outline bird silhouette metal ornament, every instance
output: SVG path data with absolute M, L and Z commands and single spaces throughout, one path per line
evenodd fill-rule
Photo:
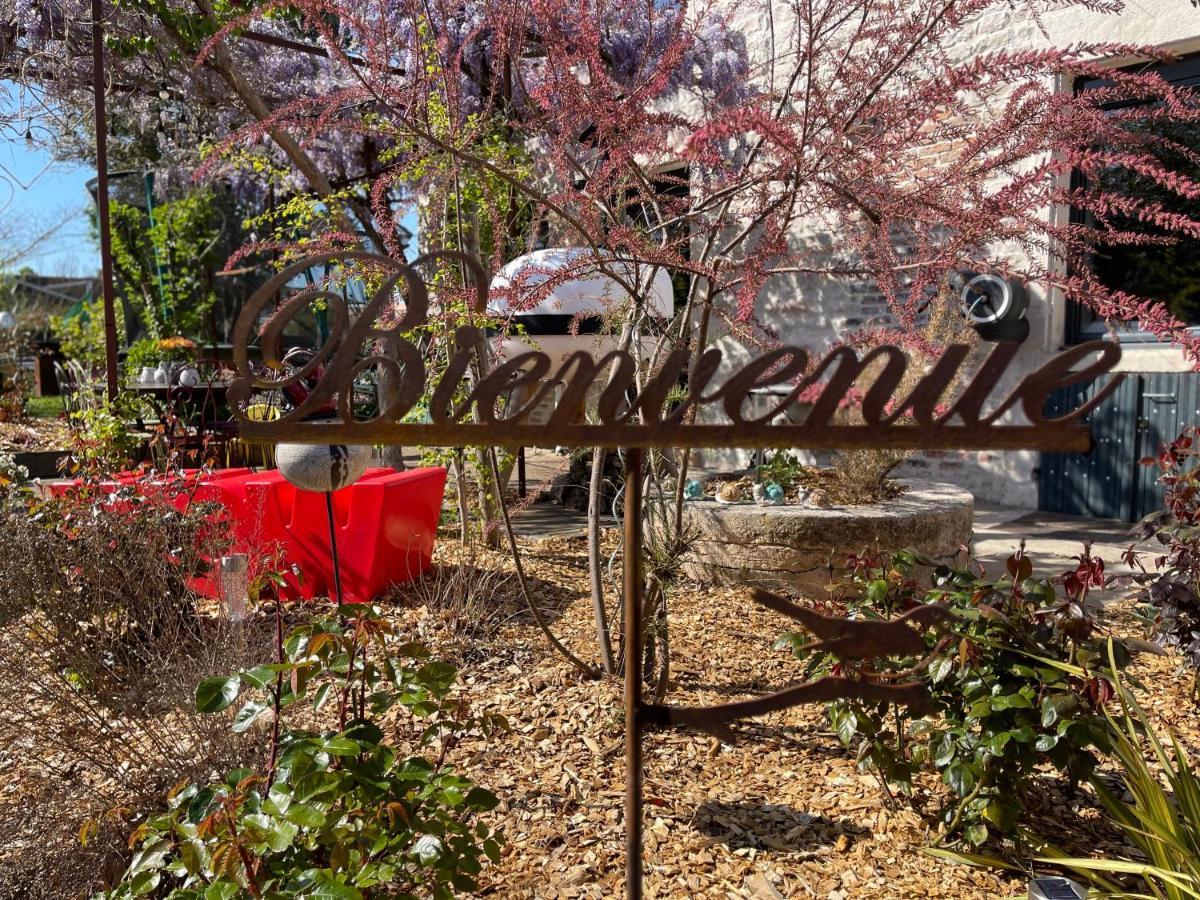
M 227 393 L 244 438 L 260 442 L 427 446 L 551 446 L 625 449 L 623 619 L 626 646 L 643 647 L 642 572 L 643 524 L 643 453 L 646 448 L 971 449 L 1085 452 L 1092 446 L 1086 416 L 1119 386 L 1121 375 L 1112 376 L 1081 408 L 1050 419 L 1043 412 L 1050 393 L 1109 373 L 1120 359 L 1120 344 L 1100 340 L 1068 348 L 1014 381 L 1010 370 L 1019 346 L 998 342 L 975 371 L 966 372 L 971 347 L 951 344 L 912 382 L 907 355 L 898 346 L 878 346 L 862 354 L 842 346 L 815 360 L 804 347 L 782 346 L 732 367 L 721 349 L 667 345 L 657 367 L 645 378 L 634 355 L 617 349 L 598 358 L 579 350 L 555 364 L 545 352 L 522 352 L 491 366 L 486 333 L 473 323 L 454 329 L 446 362 L 433 372 L 414 334 L 428 324 L 430 293 L 418 271 L 428 264 L 454 264 L 473 285 L 476 314 L 486 311 L 488 279 L 480 262 L 467 254 L 436 250 L 409 264 L 361 251 L 326 253 L 292 264 L 270 279 L 246 302 L 233 331 L 233 354 L 238 377 Z M 626 897 L 642 897 L 642 743 L 649 726 L 697 728 L 730 740 L 730 722 L 801 704 L 848 698 L 906 704 L 917 716 L 931 710 L 923 684 L 886 673 L 851 666 L 855 676 L 829 676 L 760 697 L 712 707 L 675 707 L 644 702 L 638 664 L 627 664 L 624 670 Z M 855 661 L 916 654 L 926 644 L 919 630 L 946 624 L 944 609 L 920 608 L 888 622 L 830 619 L 776 596 L 759 593 L 758 602 L 797 621 L 815 636 L 811 647 Z M 318 305 L 326 309 L 330 334 L 305 363 L 290 370 L 284 363 L 283 336 L 291 320 Z M 386 376 L 391 388 L 384 408 L 368 418 L 357 418 L 352 401 L 354 380 L 371 369 Z M 245 413 L 259 393 L 285 390 L 303 382 L 307 393 L 291 411 L 272 421 L 255 421 Z M 327 277 L 281 299 L 302 274 L 325 270 L 367 287 L 365 305 L 355 314 Z M 754 408 L 750 395 L 772 385 L 783 388 L 766 411 Z M 839 424 L 834 413 L 854 394 L 861 423 Z M 252 345 L 261 348 L 263 368 L 250 364 Z M 334 408 L 333 419 L 309 420 Z M 588 419 L 579 418 L 586 401 L 591 407 Z M 414 416 L 426 398 L 425 416 Z M 962 389 L 947 397 L 956 380 Z

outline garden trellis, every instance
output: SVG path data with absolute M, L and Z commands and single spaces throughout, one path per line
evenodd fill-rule
M 239 376 L 228 392 L 244 438 L 255 441 L 328 444 L 396 444 L 412 446 L 577 446 L 621 448 L 626 452 L 623 589 L 625 765 L 626 895 L 642 897 L 642 744 L 646 726 L 690 727 L 728 738 L 728 722 L 801 704 L 849 698 L 902 704 L 920 712 L 929 700 L 917 681 L 860 680 L 831 675 L 750 700 L 693 708 L 646 702 L 632 648 L 642 647 L 643 454 L 649 448 L 820 448 L 961 449 L 1087 451 L 1092 443 L 1086 415 L 1120 384 L 1117 374 L 1082 407 L 1055 419 L 1043 413 L 1049 393 L 1109 373 L 1121 357 L 1118 343 L 1098 341 L 1066 349 L 1023 377 L 1002 399 L 995 396 L 1018 345 L 998 343 L 953 399 L 944 396 L 968 360 L 969 347 L 948 345 L 905 397 L 896 396 L 909 362 L 902 350 L 887 344 L 861 355 L 842 346 L 814 363 L 802 347 L 777 347 L 735 368 L 714 384 L 724 358 L 720 350 L 677 346 L 637 390 L 635 357 L 616 350 L 599 358 L 577 350 L 552 373 L 550 357 L 539 351 L 518 354 L 488 370 L 485 333 L 474 324 L 458 326 L 445 368 L 432 376 L 410 333 L 427 324 L 431 291 L 418 272 L 425 263 L 452 263 L 471 276 L 477 313 L 486 310 L 488 280 L 479 261 L 458 251 L 432 251 L 410 265 L 370 253 L 351 251 L 313 256 L 289 266 L 264 284 L 246 304 L 234 329 L 234 356 Z M 917 635 L 909 625 L 937 626 L 938 612 L 880 622 L 818 618 L 774 594 L 758 594 L 757 601 L 800 622 L 819 639 L 851 659 L 871 659 L 903 652 Z M 283 335 L 288 322 L 315 304 L 328 306 L 330 334 L 305 365 L 289 373 L 283 361 Z M 303 273 L 320 266 L 371 282 L 366 307 L 353 318 L 340 293 L 323 281 L 307 285 L 279 303 L 279 293 Z M 255 392 L 276 390 L 317 379 L 305 401 L 275 421 L 253 421 L 244 414 Z M 375 367 L 387 373 L 393 387 L 376 417 L 356 420 L 350 399 L 355 378 Z M 789 387 L 772 409 L 749 417 L 743 412 L 751 390 L 775 385 Z M 862 424 L 831 424 L 832 417 L 852 389 L 861 382 Z M 816 388 L 816 397 L 802 422 L 775 424 L 783 411 Z M 556 404 L 540 425 L 528 422 L 529 413 L 551 395 L 552 385 L 560 386 Z M 718 405 L 728 424 L 694 423 L 689 412 Z M 580 402 L 598 392 L 594 422 L 575 421 Z M 498 409 L 500 399 L 519 386 L 530 396 L 518 406 Z M 399 293 L 406 302 L 401 320 L 382 326 L 379 319 L 393 310 Z M 405 421 L 425 396 L 429 397 L 428 421 Z M 251 366 L 250 347 L 260 342 L 266 372 Z M 335 418 L 316 422 L 308 417 L 335 402 Z M 1028 424 L 1007 423 L 1018 407 Z M 687 373 L 683 399 L 672 392 Z M 467 397 L 455 403 L 465 381 Z

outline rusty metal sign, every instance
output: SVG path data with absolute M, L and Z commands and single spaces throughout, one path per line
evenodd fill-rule
M 486 309 L 488 283 L 477 259 L 441 250 L 408 265 L 365 252 L 330 253 L 297 262 L 271 279 L 247 302 L 234 328 L 234 357 L 239 376 L 227 393 L 244 438 L 267 442 L 403 444 L 409 446 L 535 446 L 618 447 L 626 449 L 623 590 L 623 631 L 629 649 L 643 646 L 643 449 L 772 447 L 1087 451 L 1092 442 L 1085 416 L 1119 385 L 1116 375 L 1078 410 L 1050 419 L 1042 413 L 1049 393 L 1108 373 L 1121 357 L 1119 344 L 1099 341 L 1080 345 L 1057 354 L 997 397 L 1018 346 L 999 343 L 953 397 L 945 397 L 968 360 L 969 347 L 950 344 L 903 398 L 896 394 L 911 363 L 900 348 L 882 345 L 861 356 L 841 347 L 812 364 L 806 350 L 791 346 L 771 350 L 718 379 L 725 359 L 720 349 L 675 348 L 639 387 L 635 379 L 638 360 L 629 352 L 613 351 L 597 359 L 584 352 L 573 353 L 553 371 L 548 353 L 520 353 L 489 369 L 485 333 L 473 324 L 456 328 L 448 363 L 432 374 L 411 333 L 427 324 L 430 294 L 416 267 L 437 259 L 460 265 L 475 287 L 475 311 Z M 755 698 L 702 708 L 652 704 L 643 700 L 640 667 L 627 650 L 624 677 L 626 784 L 626 897 L 642 897 L 642 740 L 647 727 L 694 728 L 732 741 L 731 722 L 804 704 L 849 699 L 903 704 L 919 715 L 932 711 L 924 685 L 914 679 L 933 654 L 900 674 L 856 664 L 889 657 L 916 657 L 928 649 L 922 632 L 947 625 L 951 613 L 931 604 L 889 621 L 831 619 L 774 594 L 756 592 L 755 601 L 796 621 L 815 637 L 811 646 L 851 661 L 853 676 L 828 676 Z M 289 372 L 283 361 L 283 335 L 290 321 L 317 303 L 327 308 L 331 334 L 305 364 Z M 280 300 L 287 285 L 316 266 L 336 265 L 376 283 L 363 309 L 354 317 L 340 293 L 318 282 Z M 392 387 L 386 407 L 371 419 L 356 420 L 351 401 L 354 379 L 371 368 L 386 372 Z M 257 392 L 286 390 L 305 382 L 306 397 L 276 421 L 254 421 L 244 413 Z M 833 417 L 854 387 L 861 391 L 861 424 L 834 424 Z M 750 392 L 783 385 L 769 410 L 746 415 Z M 782 414 L 803 395 L 814 398 L 800 423 L 790 424 Z M 728 424 L 694 424 L 692 414 L 708 407 L 720 410 Z M 558 398 L 548 416 L 535 425 L 529 414 L 551 397 Z M 428 396 L 428 422 L 403 421 Z M 265 368 L 252 367 L 249 348 L 258 342 Z M 586 398 L 594 401 L 593 421 L 578 420 Z M 1005 424 L 1013 410 L 1019 410 L 1028 424 Z M 683 382 L 684 396 L 669 405 L 668 396 Z M 394 315 L 401 298 L 404 314 L 384 325 L 379 320 Z M 516 387 L 525 389 L 520 405 L 509 403 Z M 313 414 L 332 412 L 334 416 L 313 422 Z
M 506 359 L 473 381 L 465 400 L 454 401 L 464 381 L 484 363 L 486 338 L 479 326 L 457 327 L 447 365 L 432 374 L 410 333 L 427 325 L 430 293 L 414 267 L 361 251 L 316 256 L 290 266 L 262 286 L 246 304 L 234 328 L 234 357 L 239 376 L 228 392 L 236 411 L 245 407 L 255 392 L 285 389 L 318 375 L 319 380 L 303 402 L 274 421 L 242 421 L 241 434 L 251 440 L 315 443 L 402 444 L 412 446 L 587 446 L 658 448 L 836 448 L 868 445 L 883 449 L 1026 449 L 1086 451 L 1091 437 L 1083 418 L 1119 385 L 1115 377 L 1078 410 L 1050 420 L 1042 413 L 1049 393 L 1108 373 L 1120 357 L 1119 344 L 1097 340 L 1065 350 L 1022 378 L 1008 393 L 995 397 L 1017 351 L 1017 344 L 999 343 L 951 402 L 945 396 L 967 362 L 970 347 L 950 344 L 904 397 L 896 395 L 911 363 L 900 348 L 882 345 L 862 355 L 841 346 L 814 363 L 805 349 L 786 345 L 757 356 L 718 382 L 727 361 L 721 349 L 673 348 L 639 387 L 636 382 L 637 361 L 632 353 L 616 349 L 598 358 L 582 350 L 571 354 L 555 369 L 549 354 L 533 350 Z M 294 293 L 258 327 L 288 283 L 315 266 L 332 264 L 354 266 L 380 280 L 360 313 L 353 318 L 342 296 L 320 282 Z M 327 307 L 331 333 L 303 367 L 286 373 L 281 359 L 284 330 L 297 315 L 319 303 Z M 391 385 L 387 406 L 370 419 L 356 420 L 351 404 L 353 380 L 374 367 L 387 372 Z M 487 300 L 486 279 L 478 262 L 464 255 L 442 252 L 422 258 L 450 258 L 470 269 L 480 311 Z M 834 415 L 854 389 L 861 390 L 861 424 L 834 424 Z M 784 387 L 765 412 L 746 413 L 751 391 Z M 782 414 L 815 389 L 815 398 L 799 424 L 787 423 Z M 258 338 L 267 372 L 252 370 L 247 347 Z M 427 422 L 402 421 L 427 394 L 430 398 Z M 694 412 L 717 409 L 727 424 L 694 423 Z M 595 397 L 593 421 L 581 421 L 579 411 L 586 397 Z M 405 313 L 383 327 L 377 320 L 393 313 L 402 294 Z M 333 404 L 337 415 L 322 422 L 309 421 L 315 413 Z M 534 425 L 529 414 L 551 401 L 553 409 Z M 1004 417 L 1019 409 L 1028 424 L 1004 424 Z M 686 382 L 682 398 L 668 404 L 668 394 Z M 522 402 L 501 405 L 519 391 Z

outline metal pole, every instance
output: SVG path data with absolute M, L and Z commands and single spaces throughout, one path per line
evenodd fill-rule
M 626 872 L 626 900 L 642 900 L 642 833 L 643 829 L 642 768 L 641 664 L 643 645 L 642 590 L 642 448 L 627 448 L 625 457 L 623 630 L 625 637 L 624 684 L 626 794 L 625 798 Z
M 340 569 L 336 538 L 336 528 L 335 515 L 331 491 L 325 493 L 330 540 L 332 564 L 337 606 L 340 611 L 343 605 L 343 594 L 340 573 Z
M 165 294 L 163 269 L 157 245 L 151 239 L 151 245 L 156 273 L 157 284 L 164 327 L 170 329 L 169 323 L 170 313 Z M 155 229 L 154 206 L 154 172 L 145 172 L 144 179 L 145 197 L 147 208 L 147 218 L 151 231 Z M 169 329 L 168 333 L 174 333 Z
M 100 238 L 102 291 L 103 295 L 106 360 L 106 387 L 109 400 L 116 400 L 118 390 L 117 342 L 112 264 L 112 256 L 109 209 L 104 57 L 102 16 L 102 0 L 92 0 L 92 27 L 95 136 L 97 160 L 97 197 L 98 227 Z

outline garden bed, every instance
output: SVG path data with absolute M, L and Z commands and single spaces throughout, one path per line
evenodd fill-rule
M 651 732 L 646 739 L 646 896 L 653 897 L 981 898 L 1024 894 L 1024 879 L 949 864 L 924 855 L 945 790 L 934 778 L 919 781 L 913 803 L 886 804 L 874 777 L 859 773 L 817 706 L 776 713 L 738 728 L 739 742 L 727 746 L 704 734 Z M 620 896 L 623 865 L 623 731 L 619 680 L 587 681 L 554 652 L 521 609 L 514 582 L 490 586 L 484 609 L 494 625 L 469 641 L 449 630 L 451 617 L 410 591 L 386 606 L 400 636 L 424 641 L 461 664 L 462 687 L 475 712 L 503 714 L 511 730 L 465 741 L 451 752 L 454 765 L 502 798 L 489 820 L 504 828 L 508 842 L 500 863 L 485 867 L 481 895 L 509 897 L 604 898 Z M 769 691 L 797 680 L 801 668 L 788 652 L 771 650 L 772 640 L 792 623 L 753 604 L 746 589 L 683 586 L 671 596 L 672 681 L 668 701 L 679 705 L 720 702 Z M 0 748 L 0 899 L 57 897 L 55 881 L 38 857 L 51 842 L 71 849 L 99 773 L 76 767 L 69 783 L 53 784 L 32 748 Z M 526 566 L 536 600 L 563 641 L 582 657 L 595 658 L 584 541 L 552 539 L 526 542 Z M 1087 793 L 1072 795 L 1049 777 L 1038 808 L 1027 811 L 1055 840 L 1075 842 L 1065 849 L 1087 853 L 1115 852 L 1121 838 L 1103 824 Z M 1190 749 L 1200 745 L 1200 725 L 1186 696 L 1189 684 L 1174 677 L 1175 659 L 1141 655 L 1132 671 L 1150 687 L 1142 699 L 1159 723 L 1171 725 Z M 1103 622 L 1120 634 L 1139 633 L 1126 601 L 1112 604 Z M 497 553 L 471 559 L 476 570 L 511 569 L 510 561 Z M 385 727 L 398 744 L 412 731 L 405 720 Z M 438 559 L 453 559 L 458 545 L 451 539 L 439 544 Z M 25 703 L 19 683 L 7 702 Z

